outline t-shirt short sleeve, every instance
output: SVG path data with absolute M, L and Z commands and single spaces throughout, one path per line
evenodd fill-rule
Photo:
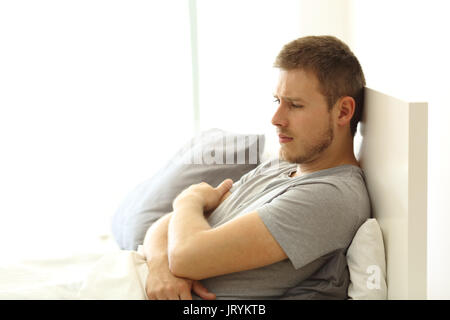
M 358 218 L 356 213 L 352 211 L 349 199 L 342 199 L 342 191 L 338 185 L 324 182 L 295 186 L 291 187 L 268 203 L 257 209 L 258 214 L 272 235 L 282 248 L 296 269 L 300 268 L 329 253 L 348 246 L 351 240 L 352 231 Z

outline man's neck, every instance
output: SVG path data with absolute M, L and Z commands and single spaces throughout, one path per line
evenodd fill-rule
M 347 164 L 351 165 L 360 166 L 354 154 L 353 149 L 353 140 L 350 142 L 344 145 L 342 144 L 338 146 L 336 145 L 326 150 L 316 159 L 310 162 L 297 165 L 297 170 L 292 177 L 327 169 Z M 341 152 L 336 152 L 337 149 Z

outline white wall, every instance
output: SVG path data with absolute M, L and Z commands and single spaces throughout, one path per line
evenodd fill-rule
M 450 206 L 448 195 L 450 188 L 450 128 L 449 124 L 450 114 L 450 94 L 448 78 L 450 71 L 450 47 L 447 40 L 450 23 L 448 16 L 450 5 L 447 1 L 390 1 L 386 0 L 368 1 L 350 1 L 351 33 L 350 42 L 364 69 L 368 86 L 399 97 L 413 101 L 424 101 L 429 102 L 428 149 L 428 294 L 430 299 L 450 299 L 450 278 L 448 272 L 450 265 Z
M 266 132 L 271 139 L 265 145 L 278 146 L 274 127 L 270 122 L 275 110 L 273 95 L 277 78 L 272 66 L 276 56 L 284 44 L 299 37 L 299 0 L 283 0 L 271 1 L 249 0 L 197 0 L 198 16 L 199 71 L 200 112 L 200 125 L 202 130 L 213 127 L 217 127 L 236 132 L 247 133 L 257 133 Z
M 140 182 L 146 179 L 172 154 L 174 146 L 185 142 L 192 132 L 191 64 L 189 34 L 189 13 L 186 1 L 125 1 L 95 0 L 63 1 L 53 0 L 33 1 L 0 1 L 0 244 L 1 260 L 12 254 L 44 253 L 69 240 L 76 243 L 92 234 L 109 232 L 111 216 L 127 193 Z
M 349 39 L 351 30 L 350 31 L 349 18 L 349 11 L 348 0 L 299 0 L 300 8 L 300 32 L 302 36 L 311 35 L 324 35 L 326 34 L 335 36 L 341 39 Z

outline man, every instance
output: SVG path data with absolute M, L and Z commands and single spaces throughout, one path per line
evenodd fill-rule
M 277 167 L 268 162 L 262 164 L 235 183 L 228 179 L 215 188 L 205 183 L 196 184 L 183 191 L 173 202 L 173 212 L 161 218 L 148 230 L 144 243 L 144 251 L 149 269 L 146 290 L 149 299 L 189 299 L 193 298 L 212 299 L 280 299 L 292 297 L 310 299 L 326 298 L 345 299 L 349 280 L 345 260 L 345 252 L 358 228 L 370 215 L 370 205 L 363 174 L 353 152 L 353 139 L 362 111 L 365 80 L 359 62 L 347 46 L 334 36 L 300 38 L 285 45 L 277 57 L 274 66 L 280 70 L 278 85 L 274 97 L 278 105 L 272 120 L 279 136 L 280 148 L 280 162 Z

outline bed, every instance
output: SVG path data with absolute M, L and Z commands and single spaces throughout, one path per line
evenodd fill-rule
M 427 103 L 402 101 L 372 89 L 366 88 L 365 95 L 365 108 L 360 126 L 362 141 L 359 151 L 358 157 L 367 179 L 367 185 L 371 199 L 373 217 L 377 219 L 382 230 L 386 256 L 388 293 L 388 299 L 427 299 L 427 124 Z
M 386 261 L 387 299 L 426 299 L 427 295 L 427 104 L 406 102 L 366 87 L 365 96 L 365 108 L 355 146 L 359 161 L 366 175 L 368 188 L 372 203 L 373 218 L 378 222 L 380 226 Z M 52 258 L 25 260 L 11 264 L 0 263 L 0 299 L 103 299 L 115 299 L 126 292 L 129 299 L 145 299 L 145 279 L 147 270 L 143 256 L 136 250 L 119 250 L 125 248 L 117 245 L 118 238 L 111 235 L 99 237 L 77 249 L 77 254 L 63 255 L 56 253 Z M 276 144 L 271 144 L 271 139 L 267 139 L 263 159 L 277 153 Z M 98 279 L 106 275 L 111 281 L 108 285 L 108 290 L 98 291 Z M 142 239 L 137 239 L 130 248 L 134 248 Z M 132 199 L 131 204 L 134 209 L 138 201 Z M 179 176 L 179 172 L 173 171 L 173 176 Z M 119 226 L 123 225 L 123 221 L 116 221 Z M 130 286 L 133 282 L 138 285 Z M 215 173 L 211 175 L 217 178 Z

